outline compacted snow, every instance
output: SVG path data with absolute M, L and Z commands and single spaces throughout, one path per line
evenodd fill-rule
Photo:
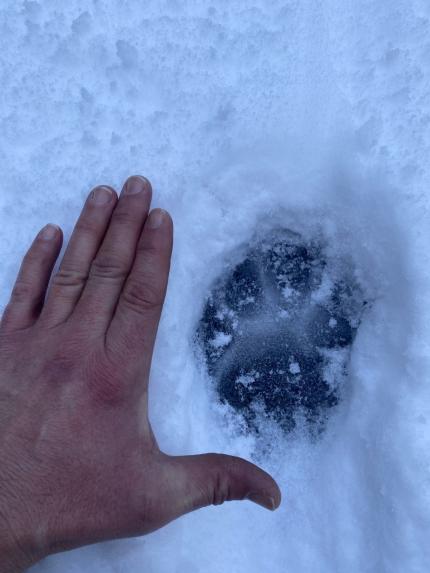
M 325 259 L 322 246 L 315 240 L 306 243 L 300 235 L 277 229 L 267 236 L 254 239 L 239 263 L 225 273 L 208 297 L 199 328 L 198 338 L 208 371 L 223 403 L 227 403 L 243 416 L 248 430 L 260 434 L 268 418 L 277 423 L 286 433 L 295 429 L 298 418 L 306 422 L 301 429 L 322 431 L 330 409 L 339 403 L 348 371 L 347 366 L 350 347 L 360 323 L 360 317 L 366 303 L 351 273 Z
M 88 190 L 98 182 L 119 186 L 130 173 L 143 173 L 153 182 L 155 204 L 167 208 L 175 219 L 176 239 L 171 279 L 153 365 L 151 384 L 151 419 L 161 447 L 169 453 L 228 452 L 249 458 L 273 473 L 283 491 L 283 504 L 274 514 L 246 502 L 198 511 L 145 538 L 113 542 L 52 557 L 34 568 L 38 572 L 269 573 L 424 573 L 430 570 L 430 175 L 430 5 L 427 0 L 228 0 L 67 1 L 2 0 L 0 11 L 0 70 L 1 262 L 0 306 L 4 306 L 21 258 L 33 235 L 48 221 L 60 224 L 68 237 Z

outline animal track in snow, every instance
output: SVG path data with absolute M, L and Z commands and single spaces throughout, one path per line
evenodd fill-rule
M 349 352 L 357 330 L 365 303 L 350 266 L 345 261 L 329 260 L 322 240 L 305 240 L 300 235 L 287 230 L 276 230 L 262 239 L 253 242 L 239 264 L 225 273 L 214 286 L 205 306 L 198 330 L 198 338 L 202 346 L 210 376 L 214 380 L 221 401 L 227 403 L 243 416 L 250 429 L 257 429 L 261 414 L 275 420 L 286 431 L 292 431 L 299 417 L 313 428 L 321 429 L 331 408 L 337 405 L 341 397 L 342 383 L 345 378 Z

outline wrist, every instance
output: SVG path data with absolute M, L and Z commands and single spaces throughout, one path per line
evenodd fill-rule
M 12 543 L 5 535 L 4 531 L 2 529 L 0 532 L 0 573 L 21 573 L 28 567 L 31 565 L 24 557 L 21 551 L 16 544 Z
M 11 520 L 2 507 L 0 507 L 0 573 L 21 573 L 37 562 L 41 558 L 36 555 L 30 536 L 25 534 L 24 530 L 13 524 Z
M 0 573 L 22 573 L 27 569 L 27 565 L 22 562 L 19 557 L 16 553 L 13 548 L 6 547 L 5 549 L 0 542 Z
M 27 570 L 31 566 L 37 562 L 38 560 L 31 550 L 29 546 L 25 547 L 25 540 L 20 541 L 16 540 L 11 540 L 7 533 L 4 532 L 3 527 L 3 523 L 0 519 L 0 573 L 21 573 Z

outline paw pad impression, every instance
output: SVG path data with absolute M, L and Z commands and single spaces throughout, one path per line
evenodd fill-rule
M 337 405 L 341 397 L 342 383 L 345 378 L 350 348 L 358 328 L 365 303 L 360 289 L 348 264 L 330 260 L 321 241 L 306 241 L 300 235 L 287 230 L 277 230 L 251 244 L 244 257 L 234 268 L 230 268 L 215 284 L 206 303 L 198 328 L 197 336 L 204 354 L 209 375 L 213 379 L 221 401 L 228 404 L 243 416 L 249 428 L 257 430 L 262 415 L 274 419 L 286 432 L 294 429 L 299 417 L 314 427 L 322 428 L 330 409 Z

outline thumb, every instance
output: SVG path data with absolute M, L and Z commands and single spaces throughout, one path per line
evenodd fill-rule
M 182 457 L 169 457 L 170 489 L 170 506 L 176 513 L 175 517 L 209 505 L 218 505 L 227 501 L 248 499 L 270 510 L 274 510 L 280 505 L 281 497 L 280 489 L 272 477 L 267 473 L 253 464 L 240 458 L 221 454 L 206 454 Z

